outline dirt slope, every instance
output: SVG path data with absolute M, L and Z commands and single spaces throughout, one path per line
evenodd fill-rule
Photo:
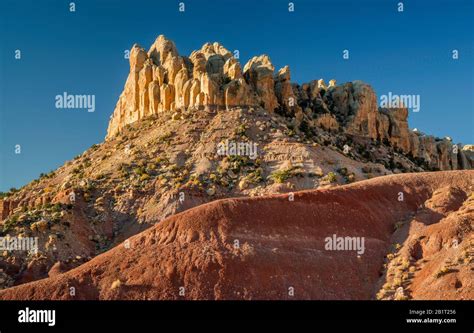
M 184 119 L 173 121 L 166 113 L 132 124 L 114 139 L 94 146 L 56 170 L 28 184 L 0 200 L 0 236 L 23 237 L 38 237 L 39 252 L 33 256 L 23 251 L 0 253 L 0 289 L 48 277 L 49 270 L 56 264 L 63 265 L 63 270 L 71 269 L 112 248 L 125 239 L 142 231 L 167 217 L 204 203 L 223 198 L 245 196 L 259 196 L 342 184 L 393 173 L 388 167 L 391 158 L 407 165 L 407 170 L 423 171 L 401 155 L 395 158 L 393 148 L 384 145 L 374 146 L 374 156 L 365 158 L 355 149 L 345 155 L 341 149 L 346 142 L 343 137 L 321 133 L 317 137 L 320 143 L 309 141 L 298 135 L 289 135 L 285 120 L 262 109 L 236 109 L 215 113 L 197 112 Z M 258 143 L 256 159 L 244 155 L 218 155 L 217 144 L 225 141 Z M 370 151 L 372 143 L 364 143 L 355 146 L 362 152 Z
M 293 199 L 287 194 L 265 197 L 226 199 L 205 204 L 173 216 L 80 266 L 65 273 L 0 291 L 0 299 L 375 299 L 402 299 L 407 298 L 452 299 L 473 298 L 472 267 L 472 223 L 474 219 L 474 199 L 472 191 L 474 171 L 449 171 L 441 172 L 394 175 L 380 177 L 335 188 L 296 192 Z M 358 256 L 356 252 L 347 250 L 331 251 L 325 249 L 325 238 L 333 235 L 365 238 L 365 252 Z

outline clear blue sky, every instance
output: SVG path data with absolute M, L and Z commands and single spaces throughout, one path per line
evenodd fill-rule
M 222 0 L 218 1 L 184 0 L 186 11 L 180 14 L 177 0 L 131 1 L 94 1 L 76 0 L 76 13 L 69 13 L 69 1 L 1 0 L 0 8 L 0 190 L 22 186 L 44 172 L 54 169 L 104 138 L 109 117 L 122 90 L 129 68 L 128 61 L 124 59 L 123 52 L 136 42 L 147 49 L 160 33 L 175 41 L 180 53 L 186 55 L 206 42 L 218 41 L 231 50 L 238 49 L 243 64 L 252 56 L 267 53 L 277 68 L 290 64 L 292 80 L 300 83 L 320 78 L 335 79 L 340 83 L 361 79 L 371 84 L 379 95 L 388 93 L 421 94 L 421 112 L 409 114 L 409 126 L 437 136 L 450 136 L 457 142 L 474 143 L 473 62 L 473 0 L 404 1 L 404 13 L 397 13 L 397 1 L 379 0 L 329 0 L 294 0 L 296 12 L 288 13 L 288 1 L 270 0 Z M 84 110 L 59 110 L 55 108 L 55 96 L 65 91 L 72 94 L 95 94 L 97 111 L 89 113 Z M 350 50 L 350 61 L 342 60 L 343 49 Z M 459 50 L 459 60 L 453 61 L 451 56 L 453 48 Z M 22 51 L 22 60 L 13 59 L 16 48 Z M 14 149 L 16 144 L 21 144 L 22 152 L 16 156 Z

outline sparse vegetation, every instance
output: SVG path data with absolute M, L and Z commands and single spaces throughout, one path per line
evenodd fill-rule
M 335 173 L 334 172 L 330 172 L 326 175 L 325 179 L 331 183 L 333 183 L 337 182 L 337 178 Z
M 453 270 L 445 266 L 441 267 L 435 274 L 435 278 L 439 278 L 443 276 L 452 272 L 453 272 Z
M 246 130 L 249 128 L 244 124 L 240 124 L 235 130 L 235 134 L 239 136 L 244 137 L 246 136 Z
M 174 134 L 171 132 L 167 132 L 163 134 L 157 139 L 158 144 L 159 143 L 169 143 Z
M 263 172 L 262 168 L 258 168 L 253 171 L 250 172 L 245 178 L 246 181 L 252 184 L 257 184 L 263 181 Z
M 278 170 L 269 175 L 269 179 L 273 180 L 276 183 L 282 183 L 286 181 L 286 180 L 299 174 L 300 174 L 299 167 L 289 167 L 289 168 Z
M 398 230 L 403 227 L 406 223 L 406 221 L 399 221 L 394 224 L 394 229 L 395 231 Z
M 336 170 L 339 174 L 343 176 L 347 176 L 348 172 L 347 168 L 343 167 L 344 168 L 339 168 Z

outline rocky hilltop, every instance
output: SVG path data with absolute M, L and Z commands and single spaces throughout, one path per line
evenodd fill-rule
M 120 97 L 110 121 L 107 138 L 112 138 L 128 124 L 161 112 L 171 112 L 174 119 L 180 118 L 183 113 L 204 110 L 212 111 L 227 110 L 238 107 L 261 107 L 271 114 L 276 113 L 292 119 L 293 125 L 306 132 L 310 132 L 316 128 L 321 128 L 331 131 L 342 131 L 348 134 L 366 137 L 379 142 L 385 142 L 399 149 L 413 159 L 423 161 L 429 167 L 441 170 L 464 169 L 472 169 L 474 161 L 471 154 L 466 154 L 460 145 L 454 145 L 449 138 L 440 139 L 410 130 L 407 122 L 408 108 L 378 108 L 376 94 L 369 85 L 359 81 L 336 85 L 333 79 L 327 88 L 322 79 L 300 85 L 291 83 L 290 70 L 287 65 L 276 72 L 268 55 L 254 56 L 242 67 L 233 54 L 217 42 L 204 44 L 200 50 L 193 51 L 190 56 L 180 56 L 174 43 L 161 34 L 148 51 L 135 44 L 130 51 L 130 71 L 123 92 Z
M 332 79 L 328 87 L 320 80 L 301 85 L 291 84 L 288 66 L 275 73 L 268 56 L 253 57 L 243 68 L 228 50 L 217 43 L 205 45 L 189 57 L 179 56 L 174 44 L 161 35 L 147 52 L 136 45 L 131 50 L 129 76 L 111 119 L 106 140 L 91 147 L 56 170 L 46 173 L 23 187 L 0 194 L 0 236 L 17 240 L 38 238 L 38 251 L 0 251 L 0 290 L 62 273 L 81 265 L 132 236 L 173 215 L 212 201 L 233 197 L 259 197 L 308 189 L 325 189 L 387 175 L 428 171 L 473 168 L 474 146 L 459 147 L 447 139 L 439 139 L 409 130 L 407 122 L 407 109 L 379 109 L 374 91 L 366 84 L 359 81 L 338 85 Z

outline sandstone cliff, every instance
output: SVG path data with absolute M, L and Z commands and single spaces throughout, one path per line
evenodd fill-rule
M 337 86 L 332 79 L 328 88 L 321 80 L 299 85 L 291 83 L 290 70 L 287 65 L 276 73 L 269 56 L 263 55 L 251 58 L 243 68 L 228 50 L 217 42 L 204 44 L 200 50 L 193 51 L 190 56 L 180 56 L 174 43 L 161 34 L 147 51 L 137 45 L 133 46 L 130 55 L 130 72 L 109 124 L 107 138 L 112 138 L 127 125 L 149 116 L 162 112 L 171 112 L 174 119 L 180 118 L 181 113 L 202 109 L 213 111 L 250 106 L 263 108 L 270 113 L 274 112 L 293 119 L 295 126 L 305 129 L 322 128 L 331 131 L 342 131 L 351 135 L 362 136 L 391 145 L 427 169 L 449 170 L 454 169 L 471 169 L 474 165 L 473 156 L 447 139 L 440 139 L 410 130 L 407 121 L 409 111 L 405 108 L 378 108 L 376 94 L 370 86 L 360 81 L 351 82 Z

